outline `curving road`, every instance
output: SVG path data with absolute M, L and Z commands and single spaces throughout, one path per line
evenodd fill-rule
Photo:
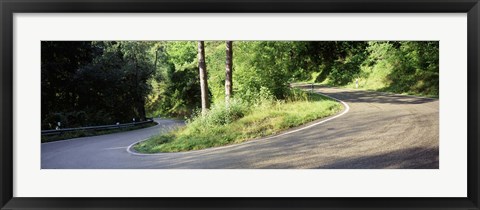
M 316 92 L 322 93 L 346 102 L 350 108 L 347 113 L 330 121 L 309 127 L 299 131 L 273 137 L 255 140 L 236 145 L 189 152 L 148 155 L 136 155 L 126 150 L 130 145 L 157 133 L 182 125 L 180 121 L 156 119 L 159 124 L 153 127 L 127 132 L 41 144 L 41 169 L 83 169 L 160 168 L 216 168 L 220 169 L 231 168 L 249 169 L 254 168 L 332 168 L 352 169 L 381 168 L 439 168 L 439 100 L 432 99 L 364 91 L 329 88 L 315 88 Z

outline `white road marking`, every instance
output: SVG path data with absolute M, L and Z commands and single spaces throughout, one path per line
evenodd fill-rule
M 343 105 L 345 109 L 344 109 L 342 113 L 339 114 L 328 118 L 313 124 L 294 130 L 276 135 L 272 135 L 274 136 L 260 138 L 256 140 L 253 140 L 245 142 L 244 143 L 231 145 L 218 147 L 208 148 L 200 150 L 191 151 L 183 152 L 181 153 L 188 153 L 217 149 L 222 149 L 235 146 L 241 145 L 247 143 L 252 143 L 256 141 L 262 141 L 273 138 L 290 134 L 310 128 L 324 123 L 339 117 L 345 115 L 350 109 L 349 105 L 343 101 L 339 99 L 320 93 L 315 93 L 329 98 L 330 98 L 339 102 Z M 127 152 L 133 155 L 142 156 L 147 156 L 164 155 L 169 153 L 159 153 L 149 154 L 139 153 L 131 150 L 132 147 L 138 143 L 139 143 L 148 139 L 148 138 L 133 143 L 127 147 Z
M 158 155 L 160 154 L 150 154 L 138 153 L 131 150 L 131 146 L 132 147 L 138 143 L 145 141 L 150 138 L 146 138 L 146 139 L 141 140 L 133 143 L 127 147 L 126 151 L 129 153 L 133 155 L 142 156 Z M 161 154 L 163 154 L 162 152 Z

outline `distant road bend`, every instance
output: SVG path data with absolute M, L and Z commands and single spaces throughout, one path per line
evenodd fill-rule
M 41 169 L 89 169 L 168 168 L 239 169 L 262 168 L 336 168 L 349 169 L 412 168 L 439 168 L 439 100 L 432 99 L 364 91 L 317 87 L 314 91 L 346 102 L 350 108 L 349 113 L 324 123 L 309 127 L 300 131 L 274 137 L 249 141 L 241 144 L 195 151 L 175 153 L 161 153 L 153 155 L 137 155 L 127 151 L 131 145 L 158 133 L 166 131 L 174 127 L 183 125 L 182 121 L 155 119 L 159 124 L 148 128 L 125 132 L 41 144 Z

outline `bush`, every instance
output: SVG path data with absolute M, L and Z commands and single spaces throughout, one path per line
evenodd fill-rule
M 231 123 L 236 120 L 243 117 L 249 110 L 248 105 L 242 101 L 234 98 L 232 98 L 228 106 L 224 103 L 217 103 L 204 115 L 198 110 L 192 120 L 186 121 L 188 125 L 196 130 L 202 130 L 208 128 L 214 127 L 219 125 L 223 125 Z
M 243 103 L 248 106 L 260 106 L 264 104 L 269 104 L 273 102 L 276 98 L 272 93 L 269 88 L 262 86 L 257 90 L 248 90 L 244 92 L 239 92 L 236 94 L 236 98 L 237 102 L 240 98 L 241 99 L 241 103 Z
M 352 81 L 357 77 L 358 77 L 361 71 L 361 65 L 365 60 L 367 56 L 363 53 L 359 52 L 359 53 L 352 55 L 348 56 L 344 59 L 340 59 L 335 61 L 331 69 L 330 73 L 328 77 L 331 84 L 336 85 L 345 85 Z

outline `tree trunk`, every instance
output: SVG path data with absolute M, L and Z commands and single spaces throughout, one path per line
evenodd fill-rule
M 225 99 L 227 106 L 229 103 L 230 99 L 232 95 L 232 85 L 233 87 L 232 78 L 232 70 L 233 60 L 232 62 L 233 56 L 232 41 L 226 41 L 226 70 L 225 89 Z
M 207 72 L 205 60 L 204 41 L 198 41 L 198 58 L 199 72 L 200 82 L 201 96 L 202 112 L 203 116 L 205 114 L 209 108 L 208 91 Z

